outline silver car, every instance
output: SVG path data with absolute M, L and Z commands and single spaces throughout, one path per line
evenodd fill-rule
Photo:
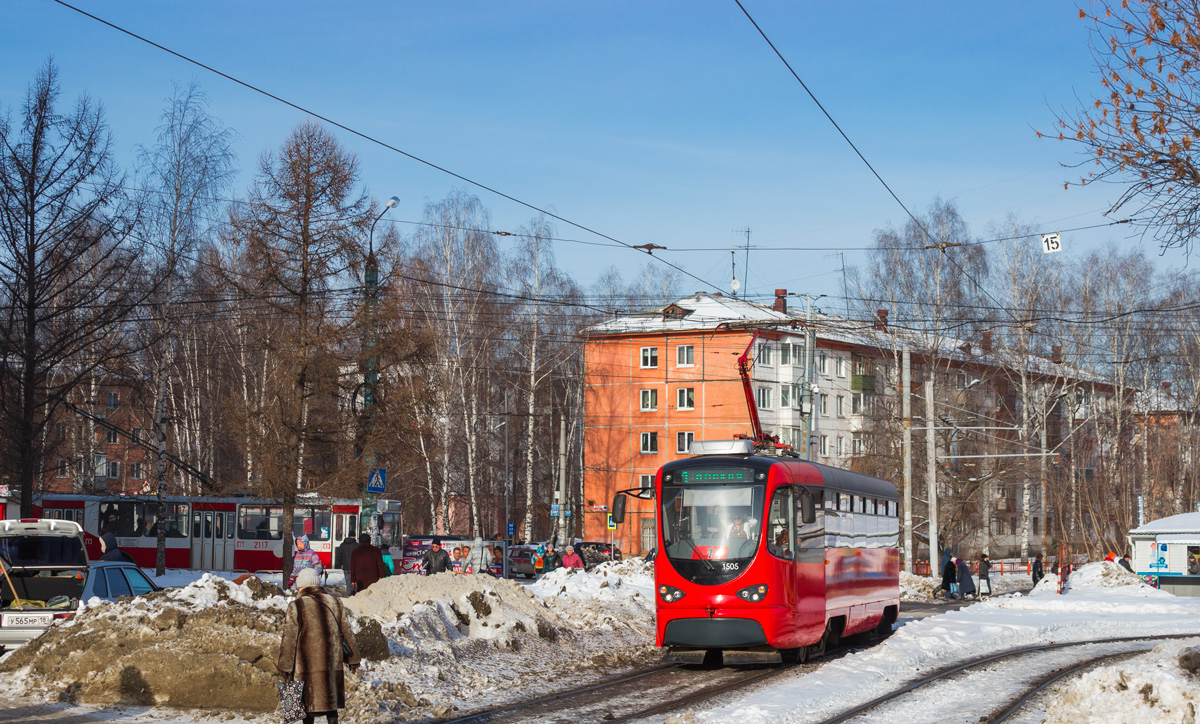
M 81 526 L 71 520 L 0 520 L 0 565 L 5 569 L 0 581 L 0 652 L 20 646 L 37 636 L 57 621 L 69 619 L 77 610 L 80 602 L 96 597 L 111 601 L 121 596 L 134 596 L 160 589 L 136 565 L 126 562 L 88 562 Z

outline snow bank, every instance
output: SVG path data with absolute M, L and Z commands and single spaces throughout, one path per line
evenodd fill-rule
M 578 600 L 598 599 L 611 601 L 639 595 L 652 602 L 654 586 L 652 565 L 640 557 L 623 561 L 610 562 L 599 565 L 590 572 L 582 569 L 558 569 L 544 576 L 529 587 L 532 592 L 541 597 L 563 596 Z
M 1153 722 L 1157 724 L 1194 724 L 1200 705 L 1200 687 L 1196 686 L 1192 675 L 1180 667 L 1179 653 L 1188 644 L 1173 642 L 1159 645 L 1150 653 L 1091 671 L 1058 687 L 1047 709 L 1045 724 L 1074 724 L 1081 721 L 1096 724 L 1126 724 L 1130 722 Z
M 1066 594 L 1057 594 L 1057 578 L 1044 578 L 1027 596 L 1001 599 L 989 602 L 993 606 L 1013 610 L 1033 610 L 1079 612 L 1091 611 L 1118 614 L 1141 614 L 1146 613 L 1188 615 L 1200 615 L 1200 599 L 1179 597 L 1145 584 L 1136 576 L 1117 564 L 1109 562 L 1099 562 L 1082 566 L 1070 575 Z
M 932 577 L 915 575 L 906 571 L 900 571 L 899 581 L 901 601 L 920 602 L 933 601 L 933 590 L 940 585 L 940 579 Z
M 1065 596 L 1037 591 L 1030 595 L 997 598 L 905 624 L 880 645 L 829 662 L 816 671 L 706 711 L 695 712 L 696 722 L 736 721 L 742 724 L 818 721 L 910 681 L 924 673 L 981 655 L 1048 642 L 1092 641 L 1103 638 L 1165 634 L 1200 634 L 1200 600 L 1180 599 L 1152 588 L 1150 595 L 1130 586 L 1107 587 L 1099 582 L 1117 580 L 1110 574 L 1089 572 L 1084 567 L 1078 586 Z

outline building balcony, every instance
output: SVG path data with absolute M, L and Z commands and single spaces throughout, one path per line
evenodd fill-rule
M 852 375 L 850 390 L 856 392 L 874 392 L 876 377 L 873 375 Z

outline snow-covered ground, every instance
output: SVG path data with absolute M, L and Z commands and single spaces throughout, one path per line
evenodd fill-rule
M 488 707 L 593 682 L 603 676 L 657 662 L 661 655 L 653 646 L 653 582 L 648 564 L 638 559 L 601 565 L 592 572 L 558 570 L 529 587 L 483 575 L 392 576 L 345 600 L 365 663 L 357 674 L 347 674 L 347 707 L 341 720 L 353 724 L 443 718 L 453 711 Z M 290 598 L 274 586 L 252 581 L 239 585 L 214 574 L 172 571 L 157 580 L 171 589 L 122 603 L 89 602 L 77 618 L 0 661 L 0 711 L 42 712 L 41 722 L 67 715 L 129 721 L 256 722 L 275 709 L 274 662 L 282 616 Z M 328 583 L 340 584 L 340 572 L 333 572 Z M 53 704 L 63 698 L 74 700 L 72 704 Z
M 1068 594 L 1059 596 L 1051 585 L 1040 585 L 1027 596 L 1015 593 L 905 624 L 881 645 L 837 659 L 809 674 L 795 677 L 709 709 L 677 715 L 667 721 L 736 722 L 740 724 L 818 721 L 894 689 L 924 673 L 988 653 L 1046 642 L 1086 641 L 1123 636 L 1193 633 L 1200 637 L 1200 599 L 1179 598 L 1141 584 L 1137 577 L 1108 562 L 1087 565 L 1072 575 Z M 988 672 L 986 686 L 995 687 L 1028 675 L 1021 662 L 1008 666 L 998 664 Z M 931 699 L 924 709 L 938 722 L 975 721 L 985 712 L 975 708 L 971 716 L 960 720 L 931 715 L 944 707 Z M 966 697 L 976 689 L 960 687 L 958 697 Z M 889 721 L 872 715 L 871 721 Z

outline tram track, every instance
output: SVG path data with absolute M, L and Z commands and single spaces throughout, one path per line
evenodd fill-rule
M 978 657 L 939 670 L 908 683 L 892 691 L 819 722 L 818 724 L 838 724 L 860 718 L 917 690 L 943 680 L 1002 660 L 1074 647 L 1194 638 L 1199 637 L 1198 633 L 1146 636 L 1117 637 L 1087 641 L 1053 643 L 1018 648 Z M 1076 662 L 1039 679 L 1017 699 L 989 717 L 980 720 L 993 724 L 1008 720 L 1022 709 L 1031 699 L 1051 685 L 1065 677 L 1102 661 L 1144 652 L 1123 651 L 1092 658 L 1082 662 Z

